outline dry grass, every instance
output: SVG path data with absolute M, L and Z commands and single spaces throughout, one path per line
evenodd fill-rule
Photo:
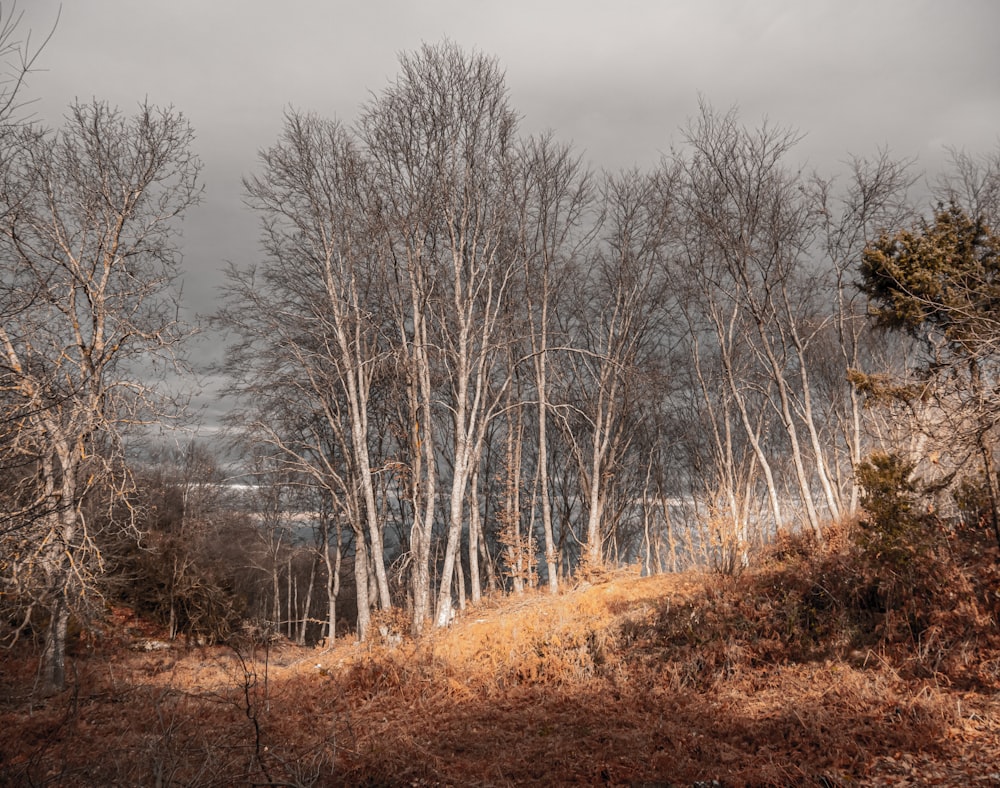
M 696 785 L 945 785 L 1000 785 L 1000 640 L 996 624 L 1000 605 L 996 551 L 977 543 L 965 552 L 945 550 L 907 579 L 912 595 L 901 592 L 896 575 L 865 565 L 846 541 L 824 551 L 790 541 L 758 569 L 736 578 L 691 574 L 639 578 L 629 571 L 596 579 L 555 598 L 538 593 L 470 608 L 450 627 L 414 643 L 342 643 L 325 652 L 281 644 L 139 653 L 110 638 L 76 657 L 73 689 L 43 702 L 31 695 L 33 663 L 24 655 L 8 655 L 0 682 L 0 783 L 35 785 Z

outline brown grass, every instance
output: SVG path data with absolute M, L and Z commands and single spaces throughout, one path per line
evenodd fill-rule
M 822 551 L 794 540 L 786 542 L 758 568 L 735 578 L 690 573 L 641 578 L 628 571 L 603 577 L 554 598 L 538 593 L 468 608 L 450 627 L 412 643 L 342 643 L 327 651 L 245 642 L 239 646 L 143 653 L 110 636 L 75 656 L 73 688 L 45 701 L 32 695 L 33 661 L 29 653 L 6 654 L 0 689 L 0 783 L 32 785 L 727 785 L 1000 785 L 1000 603 L 996 552 L 978 541 L 960 549 L 944 544 L 932 559 L 902 572 L 864 562 L 846 540 Z

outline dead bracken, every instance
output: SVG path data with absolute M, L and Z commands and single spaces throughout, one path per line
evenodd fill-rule
M 26 652 L 5 655 L 1 709 L 0 780 L 9 784 L 114 785 L 152 784 L 435 785 L 607 784 L 612 785 L 992 785 L 1000 758 L 1000 637 L 996 625 L 1000 576 L 987 536 L 967 538 L 922 557 L 912 589 L 927 619 L 918 625 L 905 594 L 885 595 L 884 568 L 866 558 L 850 539 L 830 539 L 825 549 L 787 539 L 756 567 L 734 578 L 711 573 L 611 574 L 555 597 L 537 592 L 485 601 L 424 638 L 365 643 L 341 639 L 330 650 L 307 649 L 282 641 L 149 652 L 125 649 L 110 627 L 102 641 L 73 657 L 74 683 L 65 693 L 42 701 L 29 693 L 36 661 Z

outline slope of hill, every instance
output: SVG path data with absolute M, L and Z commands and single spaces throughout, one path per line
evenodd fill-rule
M 120 622 L 104 641 L 78 648 L 73 689 L 44 701 L 31 697 L 32 661 L 7 654 L 0 691 L 0 783 L 30 785 L 825 785 L 1000 785 L 1000 663 L 996 554 L 983 546 L 965 555 L 939 555 L 901 590 L 843 546 L 817 554 L 792 547 L 738 578 L 693 574 L 641 577 L 625 572 L 597 578 L 555 598 L 539 594 L 492 600 L 466 611 L 448 628 L 415 642 L 396 636 L 394 620 L 381 618 L 375 643 L 345 642 L 325 651 L 246 639 L 231 647 L 142 651 L 123 647 L 129 625 L 135 647 L 139 623 Z

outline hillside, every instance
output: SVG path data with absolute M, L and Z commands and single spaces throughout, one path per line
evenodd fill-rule
M 912 597 L 893 591 L 845 546 L 808 556 L 794 544 L 738 578 L 696 574 L 638 577 L 628 571 L 593 579 L 561 595 L 497 599 L 466 610 L 450 628 L 416 642 L 395 636 L 393 621 L 382 619 L 379 641 L 363 645 L 345 641 L 326 651 L 246 639 L 236 646 L 139 651 L 154 633 L 121 612 L 102 640 L 78 644 L 71 691 L 45 701 L 30 696 L 34 662 L 22 654 L 5 654 L 0 692 L 0 783 L 32 785 L 791 785 L 1000 785 L 1000 668 L 996 552 L 982 545 L 964 554 L 941 552 L 908 582 Z

